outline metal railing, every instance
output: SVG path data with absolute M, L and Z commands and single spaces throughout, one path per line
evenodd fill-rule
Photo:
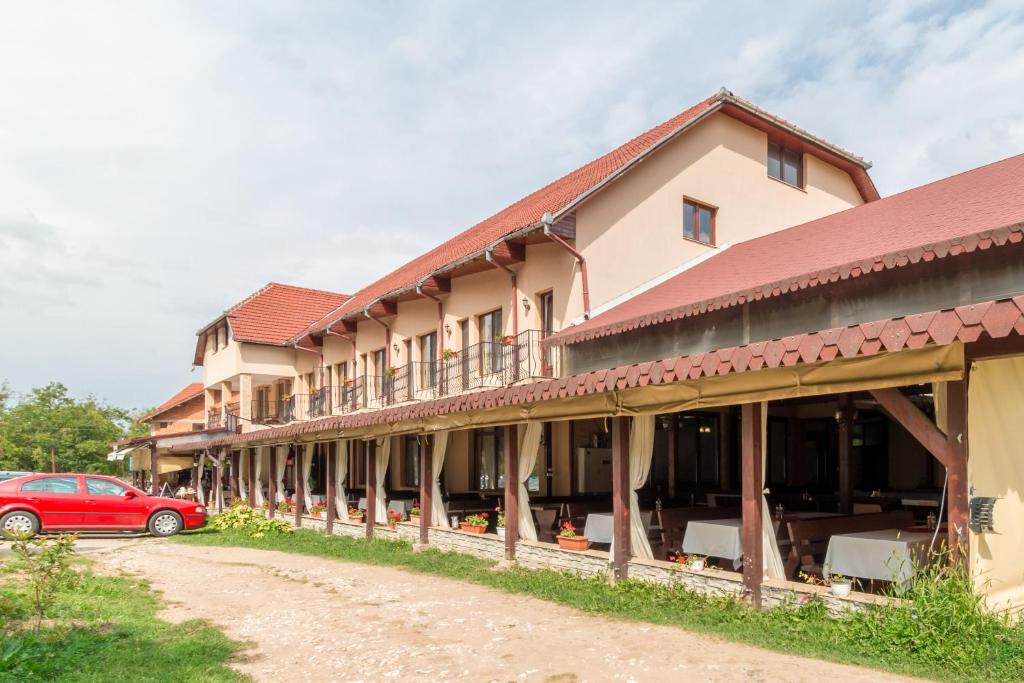
M 295 415 L 295 405 L 294 396 L 275 400 L 265 399 L 253 399 L 252 404 L 252 422 L 258 424 L 285 424 L 292 421 Z
M 212 408 L 207 411 L 206 429 L 216 429 L 223 428 L 232 431 L 237 431 L 238 427 L 238 403 L 233 403 L 228 405 L 226 410 L 219 408 Z

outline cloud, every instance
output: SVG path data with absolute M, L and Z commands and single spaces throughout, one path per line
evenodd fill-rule
M 522 3 L 502 7 L 479 3 L 111 3 L 6 4 L 0 11 L 0 292 L 4 334 L 0 336 L 0 374 L 21 391 L 52 378 L 127 406 L 154 405 L 188 381 L 195 329 L 270 279 L 349 292 L 553 179 L 724 86 L 875 162 L 873 175 L 883 195 L 1023 151 L 1024 11 L 1017 2 L 988 1 L 967 5 L 928 2 L 808 3 L 785 0 L 778 3 Z

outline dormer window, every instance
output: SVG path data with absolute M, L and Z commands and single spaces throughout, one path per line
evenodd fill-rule
M 683 212 L 683 238 L 712 246 L 715 242 L 715 220 L 716 208 L 685 198 Z
M 777 143 L 769 142 L 767 167 L 769 176 L 799 188 L 803 188 L 803 155 L 791 149 L 788 149 Z

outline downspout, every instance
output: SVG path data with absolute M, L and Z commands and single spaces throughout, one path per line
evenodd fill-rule
M 574 257 L 580 266 L 582 285 L 583 306 L 584 310 L 583 317 L 585 320 L 589 319 L 591 310 L 590 302 L 588 276 L 586 262 L 581 253 L 567 243 L 559 236 L 551 231 L 552 217 L 550 213 L 545 213 L 542 218 L 543 230 L 544 235 L 560 246 Z
M 511 287 L 511 306 L 512 334 L 513 338 L 518 339 L 518 311 L 517 300 L 518 294 L 516 273 L 508 267 L 493 260 L 493 249 L 489 249 L 485 251 L 485 259 L 494 266 L 508 273 L 510 277 Z

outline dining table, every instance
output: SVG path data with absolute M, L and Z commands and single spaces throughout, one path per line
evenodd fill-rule
M 897 529 L 885 529 L 834 535 L 830 538 L 823 565 L 823 575 L 827 578 L 832 575 L 873 580 L 891 581 L 907 588 L 916 570 L 926 562 L 935 532 Z
M 732 560 L 734 569 L 741 567 L 743 554 L 742 529 L 742 518 L 728 518 L 727 519 L 693 520 L 687 524 L 683 539 L 682 550 L 684 554 L 695 554 L 727 560 Z M 772 520 L 773 526 L 777 534 L 780 523 L 776 520 Z

